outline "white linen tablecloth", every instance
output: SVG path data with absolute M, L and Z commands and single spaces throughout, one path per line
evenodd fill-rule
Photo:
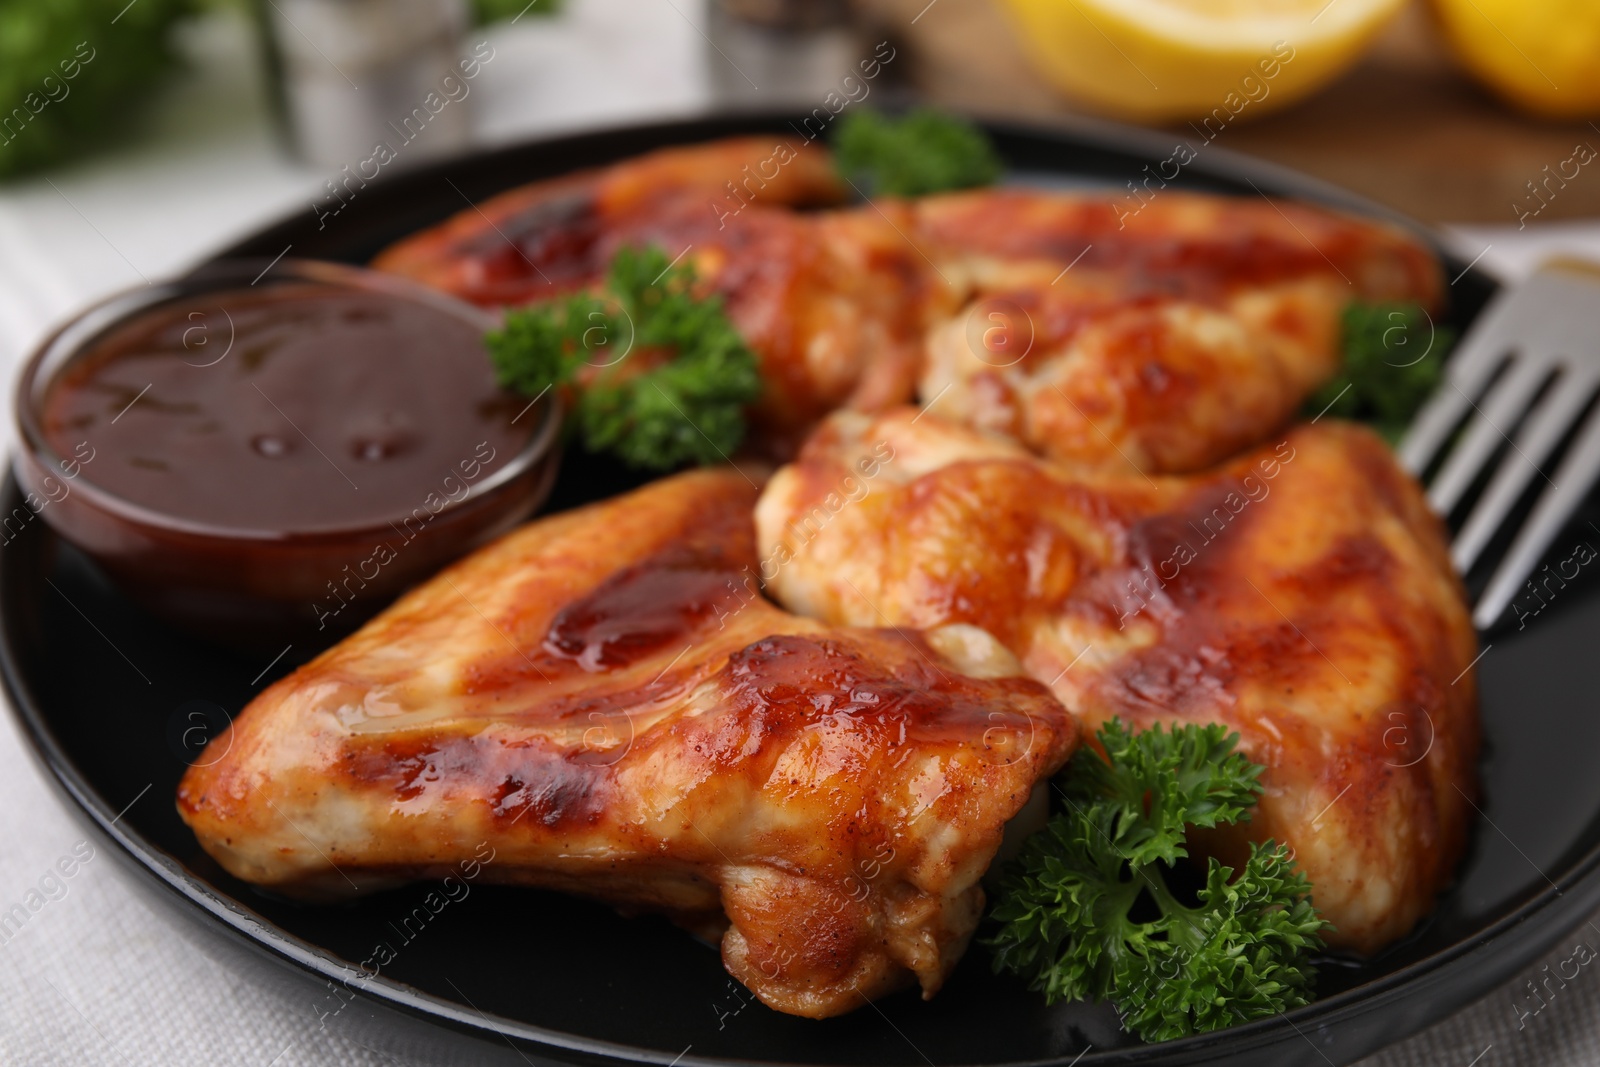
M 7 908 L 61 869 L 73 874 L 47 883 L 54 898 L 0 946 L 0 1061 L 7 1064 L 94 1063 L 208 1067 L 215 1065 L 374 1065 L 396 1061 L 317 1025 L 314 1007 L 199 953 L 171 916 L 151 910 L 127 888 L 108 855 L 82 860 L 84 836 L 25 753 L 11 718 L 0 722 L 0 785 L 0 908 Z M 270 132 L 260 74 L 240 20 L 223 14 L 195 27 L 185 40 L 194 67 L 169 90 L 129 148 L 0 189 L 0 397 L 7 402 L 19 362 L 50 326 L 101 295 L 179 271 L 211 250 L 290 210 L 310 205 L 324 176 L 286 160 Z M 489 33 L 497 55 L 476 84 L 480 142 L 704 111 L 710 104 L 702 3 L 636 4 L 626 0 L 575 0 L 554 20 L 530 19 Z M 1600 980 L 1586 970 L 1534 1017 L 1518 1014 L 1535 969 L 1477 1005 L 1368 1061 L 1365 1067 L 1487 1067 L 1600 1064 Z M 1506 277 L 1517 277 L 1553 250 L 1600 258 L 1600 223 L 1526 229 L 1462 227 L 1452 233 L 1465 256 Z M 1588 926 L 1572 934 L 1543 964 L 1566 959 L 1580 942 L 1600 949 L 1600 932 Z M 138 804 L 170 804 L 166 796 L 147 795 Z

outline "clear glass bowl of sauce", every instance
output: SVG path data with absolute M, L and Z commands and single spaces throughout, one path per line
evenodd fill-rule
M 283 261 L 264 271 L 261 263 L 220 264 L 174 282 L 120 294 L 85 313 L 46 341 L 25 366 L 15 397 L 22 448 L 13 465 L 28 508 L 97 562 L 124 591 L 167 620 L 223 643 L 249 645 L 348 632 L 417 581 L 524 520 L 547 496 L 558 464 L 560 411 L 553 395 L 530 401 L 499 390 L 481 337 L 496 321 L 479 309 L 401 279 L 334 264 Z

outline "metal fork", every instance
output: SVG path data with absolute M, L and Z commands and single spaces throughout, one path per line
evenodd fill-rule
M 1447 364 L 1443 384 L 1417 415 L 1398 450 L 1401 463 L 1419 479 L 1461 425 L 1462 431 L 1427 490 L 1430 503 L 1441 516 L 1449 516 L 1510 442 L 1452 544 L 1452 559 L 1463 576 L 1477 561 L 1535 478 L 1547 483 L 1475 605 L 1472 620 L 1481 631 L 1498 621 L 1600 474 L 1600 409 L 1582 422 L 1559 466 L 1548 474 L 1543 467 L 1589 406 L 1600 384 L 1600 266 L 1560 258 L 1545 264 L 1529 281 L 1498 293 L 1459 344 Z

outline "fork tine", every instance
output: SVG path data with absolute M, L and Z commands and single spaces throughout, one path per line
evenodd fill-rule
M 1482 395 L 1507 353 L 1517 345 L 1518 333 L 1515 328 L 1518 314 L 1511 290 L 1504 290 L 1495 296 L 1451 354 L 1445 368 L 1445 384 L 1435 392 L 1414 419 L 1398 451 L 1400 462 L 1413 475 L 1419 477 L 1449 438 L 1455 427 L 1466 414 L 1474 398 Z
M 1477 389 L 1462 387 L 1452 388 L 1450 383 L 1437 389 L 1419 412 L 1400 444 L 1398 457 L 1403 467 L 1414 476 L 1420 478 L 1430 462 L 1456 426 L 1470 409 L 1469 397 L 1480 390 L 1489 377 L 1485 374 L 1482 382 L 1468 383 L 1477 385 Z
M 1467 519 L 1456 538 L 1452 550 L 1453 561 L 1461 574 L 1467 572 L 1501 526 L 1535 475 L 1546 477 L 1539 468 L 1577 419 L 1594 394 L 1598 382 L 1595 374 L 1577 374 L 1569 367 L 1558 385 L 1527 417 L 1515 440 L 1517 456 L 1507 456 Z
M 1481 408 L 1474 404 L 1475 414 L 1463 439 L 1450 454 L 1428 491 L 1429 500 L 1441 516 L 1447 516 L 1486 466 L 1502 441 L 1509 441 L 1504 428 L 1512 425 L 1528 408 L 1539 388 L 1549 376 L 1552 366 L 1543 360 L 1518 359 Z
M 1600 417 L 1590 417 L 1581 429 L 1554 477 L 1554 482 L 1539 499 L 1506 555 L 1496 569 L 1474 611 L 1474 623 L 1481 630 L 1496 622 L 1513 600 L 1525 580 L 1570 516 L 1584 500 L 1600 471 Z

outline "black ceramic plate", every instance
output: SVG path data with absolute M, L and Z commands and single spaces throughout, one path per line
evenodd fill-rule
M 1580 577 L 1525 629 L 1487 635 L 1492 647 L 1478 665 L 1486 738 L 1483 813 L 1458 881 L 1420 931 L 1364 965 L 1327 962 L 1317 1002 L 1278 1018 L 1153 1047 L 1122 1035 L 1110 1009 L 1078 1004 L 1049 1007 L 1015 981 L 990 975 L 986 950 L 974 947 L 932 1003 L 906 992 L 842 1018 L 817 1023 L 770 1012 L 729 981 L 715 951 L 656 919 L 622 919 L 604 908 L 553 894 L 479 886 L 422 922 L 412 920 L 427 886 L 395 890 L 346 907 L 301 907 L 258 893 L 209 862 L 175 814 L 171 798 L 185 762 L 205 736 L 288 666 L 216 651 L 162 627 L 118 596 L 83 558 L 36 521 L 6 533 L 0 552 L 0 654 L 9 691 L 31 745 L 72 806 L 135 871 L 134 881 L 256 961 L 257 981 L 288 982 L 308 1004 L 307 1024 L 348 1028 L 357 1039 L 409 1060 L 442 1041 L 450 1059 L 562 1062 L 861 1064 L 1344 1064 L 1417 1030 L 1504 982 L 1600 904 L 1600 779 L 1589 765 L 1600 744 L 1591 667 L 1600 600 Z M 788 130 L 782 119 L 740 117 L 590 134 L 478 154 L 374 182 L 321 224 L 312 206 L 232 249 L 229 255 L 316 257 L 360 263 L 388 242 L 507 187 L 661 146 L 756 130 Z M 1051 130 L 995 127 L 996 142 L 1019 180 L 1084 181 L 1120 186 L 1172 152 L 1168 138 L 1096 126 Z M 1208 148 L 1182 174 L 1184 189 L 1303 197 L 1376 214 L 1375 207 L 1309 180 Z M 607 495 L 625 486 L 620 473 L 574 454 L 564 469 L 555 507 Z M 1452 317 L 1458 327 L 1475 314 L 1494 287 L 1488 279 L 1452 261 Z M 375 980 L 352 983 L 353 967 L 388 943 L 396 955 Z M 11 485 L 4 513 L 20 504 Z

